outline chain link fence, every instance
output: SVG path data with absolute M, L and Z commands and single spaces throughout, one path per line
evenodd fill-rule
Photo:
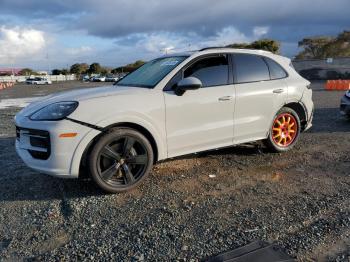
M 71 75 L 34 75 L 30 76 L 30 78 L 40 77 L 41 78 L 45 78 L 52 81 L 53 82 L 62 81 L 66 81 L 77 80 L 76 76 L 73 74 Z M 0 76 L 0 82 L 25 82 L 27 78 L 29 78 L 29 76 Z

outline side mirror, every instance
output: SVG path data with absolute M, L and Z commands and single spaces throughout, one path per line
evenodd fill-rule
M 189 77 L 183 79 L 178 82 L 176 87 L 175 90 L 175 94 L 179 96 L 181 96 L 188 90 L 194 90 L 198 89 L 202 87 L 202 81 L 195 77 Z

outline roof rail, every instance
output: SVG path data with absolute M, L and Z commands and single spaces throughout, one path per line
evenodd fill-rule
M 197 51 L 203 51 L 211 49 L 216 49 L 227 48 L 229 47 L 224 47 L 220 46 L 222 47 L 209 47 L 203 48 Z
M 224 47 L 220 46 L 222 47 L 209 47 L 203 48 L 197 51 L 200 51 L 198 52 L 212 49 L 230 49 L 241 50 L 245 50 L 258 51 L 263 52 L 272 53 L 271 51 L 260 49 L 246 48 L 242 48 L 228 47 Z

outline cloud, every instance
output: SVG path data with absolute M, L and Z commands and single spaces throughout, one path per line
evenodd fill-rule
M 93 48 L 89 46 L 82 46 L 78 47 L 66 48 L 65 52 L 69 55 L 75 56 L 78 55 L 83 55 L 92 51 L 93 51 Z
M 240 32 L 237 28 L 231 26 L 227 27 L 226 27 L 219 31 L 213 36 L 208 38 L 208 39 L 203 41 L 202 47 L 211 46 L 225 46 L 233 43 L 237 43 L 248 42 L 252 40 L 253 39 L 242 32 Z
M 50 62 L 58 67 L 79 61 L 97 61 L 111 65 L 119 65 L 125 62 L 130 62 L 134 59 L 149 59 L 162 53 L 166 50 L 170 52 L 181 51 L 209 46 L 218 46 L 240 42 L 248 42 L 261 38 L 272 38 L 282 42 L 282 54 L 293 56 L 297 52 L 296 43 L 304 37 L 315 35 L 335 35 L 344 30 L 349 29 L 348 11 L 350 7 L 350 0 L 316 0 L 312 1 L 298 0 L 289 1 L 271 0 L 260 1 L 256 0 L 218 0 L 214 2 L 210 0 L 170 0 L 166 1 L 160 0 L 141 1 L 137 0 L 52 0 L 48 1 L 36 0 L 0 0 L 0 27 L 21 33 L 30 29 L 41 33 L 44 45 L 50 56 L 50 61 L 45 60 L 45 53 L 39 58 L 30 54 L 43 45 L 39 43 L 31 44 L 29 48 L 13 48 L 13 44 L 3 44 L 10 41 L 0 30 L 0 63 L 15 59 L 23 64 L 30 65 L 27 58 L 31 58 L 31 64 Z
M 255 28 L 254 26 L 253 33 L 256 38 L 259 38 L 267 34 L 268 33 L 270 28 L 266 26 L 256 26 Z
M 38 30 L 21 28 L 20 27 L 8 28 L 2 26 L 0 29 L 0 59 L 3 64 L 8 63 L 13 63 L 20 59 L 35 55 L 44 49 L 46 41 L 43 32 Z
M 34 0 L 30 1 L 22 0 L 0 0 L 1 6 L 0 14 L 17 16 L 34 23 L 36 19 L 42 23 L 45 19 L 50 22 L 54 21 L 67 30 L 72 29 L 83 29 L 91 35 L 107 38 L 116 38 L 139 33 L 151 33 L 164 31 L 169 32 L 195 32 L 204 36 L 212 36 L 224 28 L 233 26 L 246 34 L 255 27 L 258 35 L 264 32 L 258 29 L 270 28 L 269 33 L 274 31 L 275 27 L 282 27 L 289 35 L 293 35 L 295 27 L 302 28 L 308 25 L 311 30 L 324 26 L 333 26 L 333 32 L 335 28 L 342 29 L 349 26 L 348 13 L 350 6 L 350 0 L 316 0 L 312 1 L 298 0 L 283 2 L 279 0 L 252 1 L 240 0 L 217 0 L 214 5 L 212 0 L 171 0 L 167 1 L 157 0 L 142 1 L 136 0 L 103 0 L 99 1 L 91 0 L 54 0 L 48 1 Z
M 117 44 L 127 45 L 131 48 L 141 51 L 149 56 L 156 56 L 162 53 L 168 53 L 181 52 L 200 49 L 205 47 L 214 46 L 225 46 L 232 43 L 252 42 L 256 37 L 251 32 L 248 36 L 231 25 L 222 29 L 212 36 L 206 37 L 195 32 L 181 33 L 159 32 L 151 33 L 135 34 L 124 38 L 122 37 L 118 39 Z
M 293 30 L 288 29 L 305 25 L 310 25 L 314 28 L 325 25 L 332 25 L 333 27 L 348 26 L 348 10 L 350 6 L 350 0 L 336 0 L 332 1 L 320 0 L 312 1 L 296 0 L 281 4 L 280 0 L 253 1 L 239 0 L 234 1 L 226 0 L 219 0 L 214 3 L 210 0 L 191 0 L 163 1 L 159 0 L 143 1 L 130 0 L 118 1 L 113 0 L 95 4 L 90 1 L 83 8 L 85 12 L 81 12 L 79 22 L 73 25 L 79 28 L 87 30 L 88 34 L 108 38 L 115 38 L 137 33 L 150 33 L 162 31 L 184 33 L 193 32 L 208 37 L 212 36 L 224 28 L 233 26 L 247 35 L 255 26 L 257 34 L 266 34 L 263 29 L 279 27 L 283 27 L 289 34 L 293 34 Z

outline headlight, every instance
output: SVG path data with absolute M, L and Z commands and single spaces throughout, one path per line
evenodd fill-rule
M 73 101 L 71 102 L 60 102 L 51 104 L 42 108 L 35 112 L 29 117 L 31 120 L 38 121 L 50 121 L 61 120 L 66 117 L 73 113 L 78 106 L 78 102 Z
M 346 95 L 349 99 L 350 97 L 350 91 L 348 91 L 345 93 L 345 97 Z

